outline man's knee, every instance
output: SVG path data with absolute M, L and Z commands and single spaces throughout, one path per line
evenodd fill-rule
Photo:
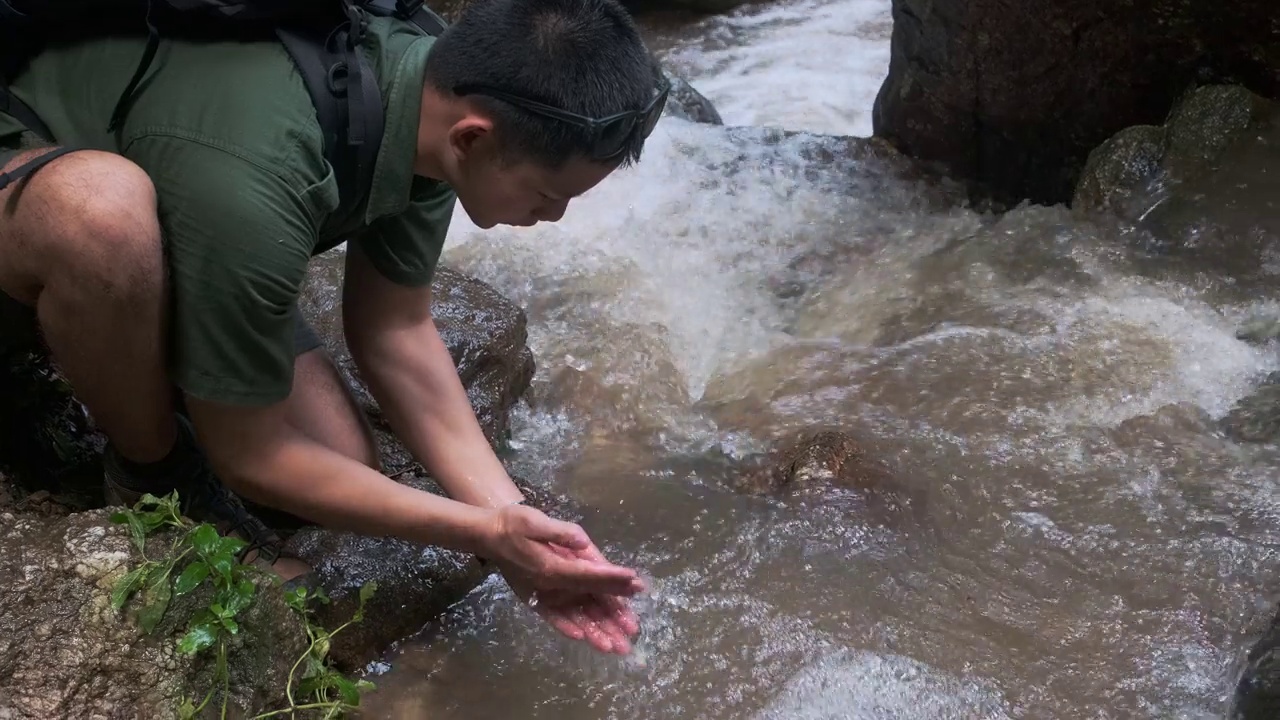
M 21 202 L 31 202 L 30 212 L 17 221 L 26 224 L 27 248 L 40 255 L 35 264 L 43 266 L 44 284 L 61 278 L 90 291 L 110 290 L 114 298 L 154 293 L 163 277 L 163 258 L 155 189 L 148 175 L 137 165 L 119 155 L 94 151 L 80 151 L 58 158 L 33 176 Z M 43 228 L 31 228 L 32 222 L 40 223 Z

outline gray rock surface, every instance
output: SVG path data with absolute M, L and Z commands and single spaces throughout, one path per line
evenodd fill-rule
M 109 511 L 95 510 L 57 518 L 0 513 L 0 719 L 17 720 L 148 718 L 174 718 L 182 697 L 201 699 L 211 686 L 214 663 L 208 656 L 186 657 L 175 652 L 176 643 L 198 603 L 211 602 L 207 587 L 174 599 L 153 635 L 145 635 L 133 619 L 140 605 L 137 595 L 119 614 L 110 607 L 110 596 L 116 580 L 142 561 L 123 527 L 109 523 Z M 291 664 L 305 650 L 303 625 L 273 586 L 259 586 L 254 603 L 240 615 L 241 631 L 228 649 L 232 706 L 252 713 L 285 707 L 284 688 Z M 158 535 L 148 539 L 148 554 L 158 559 L 162 545 Z
M 1024 199 L 1046 203 L 1067 202 L 1089 151 L 1126 126 L 1161 123 L 1177 98 L 1196 82 L 1236 82 L 1270 98 L 1280 96 L 1280 29 L 1273 0 L 1239 0 L 1227 4 L 1205 0 L 1153 0 L 1143 3 L 1102 0 L 971 0 L 963 3 L 932 0 L 893 0 L 892 62 L 873 109 L 874 131 L 914 158 L 941 164 L 951 176 L 970 183 L 976 194 L 1011 203 Z

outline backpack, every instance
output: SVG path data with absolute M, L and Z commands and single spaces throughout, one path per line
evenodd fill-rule
M 35 112 L 7 91 L 6 82 L 42 47 L 81 38 L 111 34 L 146 34 L 148 41 L 136 71 L 118 102 L 106 129 L 115 133 L 126 115 L 134 92 L 152 62 L 161 35 L 188 38 L 276 38 L 283 44 L 299 69 L 314 105 L 323 134 L 325 158 L 334 169 L 340 192 L 339 216 L 349 218 L 371 187 L 373 168 L 384 130 L 382 95 L 372 69 L 359 51 L 369 16 L 392 16 L 412 23 L 428 35 L 439 36 L 448 24 L 419 0 L 0 0 L 0 109 L 51 142 L 54 138 Z M 55 151 L 0 177 L 0 188 L 30 173 L 59 153 Z

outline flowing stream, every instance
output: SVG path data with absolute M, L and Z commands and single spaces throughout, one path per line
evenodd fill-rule
M 1227 260 L 1160 258 L 1120 229 L 1084 222 L 1063 208 L 1023 207 L 996 218 L 948 206 L 864 161 L 806 161 L 803 149 L 824 142 L 803 136 L 766 144 L 761 125 L 834 135 L 869 135 L 871 102 L 888 66 L 888 0 L 819 0 L 772 4 L 683 28 L 661 44 L 663 54 L 716 104 L 733 131 L 667 118 L 660 124 L 640 165 L 621 172 L 575 204 L 558 225 L 480 233 L 458 212 L 445 261 L 491 283 L 527 309 L 538 372 L 529 401 L 517 408 L 512 466 L 525 476 L 576 497 L 590 510 L 583 524 L 612 557 L 642 569 L 654 589 L 639 601 L 644 634 L 632 656 L 613 659 L 561 640 L 494 580 L 478 589 L 445 618 L 373 667 L 369 717 L 477 720 L 492 718 L 825 720 L 839 718 L 1224 718 L 1242 653 L 1269 612 L 1280 561 L 1279 453 L 1270 445 L 1232 443 L 1217 420 L 1280 364 L 1275 351 L 1237 341 L 1234 331 L 1250 313 L 1280 307 L 1280 263 L 1266 256 L 1242 277 Z M 737 495 L 723 481 L 734 462 L 801 428 L 843 427 L 896 467 L 917 511 L 879 523 L 837 492 L 825 502 L 798 503 Z M 1236 197 L 1277 189 L 1242 181 Z M 1212 213 L 1194 225 L 1212 235 Z

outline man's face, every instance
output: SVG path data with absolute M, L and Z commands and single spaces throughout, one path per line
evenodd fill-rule
M 531 226 L 539 222 L 558 222 L 565 213 L 569 201 L 587 192 L 606 178 L 616 167 L 574 158 L 555 171 L 531 161 L 503 164 L 493 154 L 477 153 L 466 159 L 453 185 L 459 201 L 473 223 L 484 230 L 496 225 Z

